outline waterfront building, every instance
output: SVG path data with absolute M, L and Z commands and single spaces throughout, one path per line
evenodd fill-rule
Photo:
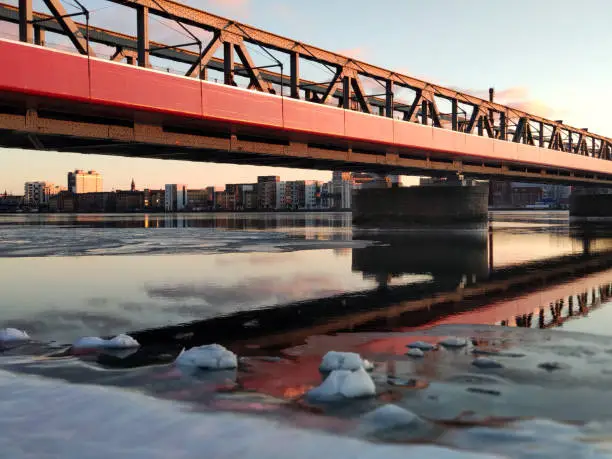
M 38 206 L 48 201 L 48 196 L 45 196 L 44 190 L 47 182 L 37 181 L 35 182 L 25 182 L 24 187 L 24 204 L 28 206 Z
M 165 206 L 164 204 L 165 211 L 170 212 L 182 211 L 186 209 L 188 205 L 188 192 L 187 185 L 183 184 L 166 184 L 165 187 Z
M 352 204 L 352 194 L 355 187 L 355 181 L 352 173 L 334 173 L 331 184 L 331 191 L 332 203 L 331 201 L 332 208 L 339 210 L 346 209 L 350 209 Z M 366 183 L 371 181 L 371 177 L 360 177 L 360 183 Z
M 139 211 L 144 209 L 144 192 L 140 191 L 134 191 L 117 191 L 115 194 L 115 212 L 130 212 Z
M 73 172 L 68 172 L 68 191 L 78 194 L 85 193 L 97 193 L 102 192 L 102 176 L 95 171 L 91 170 L 86 172 L 82 170 L 76 170 Z
M 280 182 L 280 176 L 259 176 L 257 179 L 257 186 L 256 190 L 257 196 L 257 203 L 256 207 L 262 210 L 270 210 L 278 208 L 278 185 Z
M 144 191 L 143 202 L 144 208 L 152 210 L 163 210 L 165 206 L 165 189 L 155 190 L 145 189 Z
M 305 181 L 304 192 L 304 209 L 321 209 L 321 190 L 322 186 L 321 182 L 310 180 Z

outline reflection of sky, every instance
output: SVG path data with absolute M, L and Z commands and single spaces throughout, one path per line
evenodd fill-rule
M 331 249 L 272 254 L 253 253 L 239 254 L 88 257 L 0 258 L 2 301 L 3 306 L 0 312 L 0 326 L 7 322 L 28 325 L 42 332 L 50 325 L 62 330 L 62 335 L 70 339 L 83 334 L 111 333 L 204 318 L 221 313 L 225 314 L 238 310 L 375 287 L 374 281 L 362 279 L 361 274 L 351 272 L 351 257 L 337 257 Z

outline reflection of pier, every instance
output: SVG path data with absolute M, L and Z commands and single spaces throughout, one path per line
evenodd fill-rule
M 442 231 L 438 232 L 424 231 L 404 231 L 375 234 L 376 245 L 355 249 L 352 253 L 352 269 L 363 273 L 365 277 L 375 277 L 382 286 L 386 286 L 392 278 L 407 274 L 426 273 L 432 275 L 438 283 L 443 283 L 450 288 L 454 288 L 461 284 L 473 283 L 478 279 L 484 279 L 489 275 L 487 230 L 475 229 L 465 232 Z M 354 235 L 354 240 L 362 239 L 359 235 Z M 363 238 L 371 240 L 371 235 Z
M 441 291 L 435 282 L 394 287 L 307 301 L 260 310 L 242 312 L 184 325 L 167 327 L 131 333 L 145 346 L 174 344 L 189 346 L 217 342 L 228 345 L 246 355 L 262 352 L 256 349 L 282 349 L 301 344 L 310 336 L 340 332 L 374 331 L 419 329 L 445 323 L 504 324 L 526 324 L 539 320 L 538 311 L 553 304 L 553 321 L 549 320 L 549 312 L 544 312 L 544 326 L 562 323 L 572 296 L 572 315 L 583 313 L 609 297 L 612 280 L 612 251 L 592 256 L 568 256 L 506 269 L 492 273 L 488 279 L 451 290 Z M 601 286 L 601 293 L 585 297 L 577 295 Z

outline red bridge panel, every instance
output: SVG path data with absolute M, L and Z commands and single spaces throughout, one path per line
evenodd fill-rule
M 391 147 L 407 154 L 436 157 L 479 160 L 512 166 L 545 167 L 605 174 L 612 174 L 612 161 L 535 147 L 370 115 L 213 83 L 78 55 L 13 41 L 0 40 L 0 60 L 2 67 L 0 74 L 0 96 L 22 98 L 33 95 L 44 96 L 41 103 L 50 101 L 70 108 L 69 101 L 87 102 L 94 108 L 114 106 L 113 113 L 128 119 L 137 117 L 137 112 L 163 113 L 165 121 L 172 123 L 186 118 L 199 119 L 203 129 L 214 119 L 216 126 L 234 127 L 251 126 L 250 133 L 272 136 L 289 141 L 303 141 L 305 137 L 309 142 L 327 145 L 331 141 L 345 148 L 355 145 L 384 153 Z

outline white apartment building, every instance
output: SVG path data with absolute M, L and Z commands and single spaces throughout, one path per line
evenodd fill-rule
M 173 212 L 185 210 L 187 207 L 189 198 L 188 195 L 188 189 L 187 185 L 183 184 L 165 184 L 165 203 L 164 207 L 166 212 Z

